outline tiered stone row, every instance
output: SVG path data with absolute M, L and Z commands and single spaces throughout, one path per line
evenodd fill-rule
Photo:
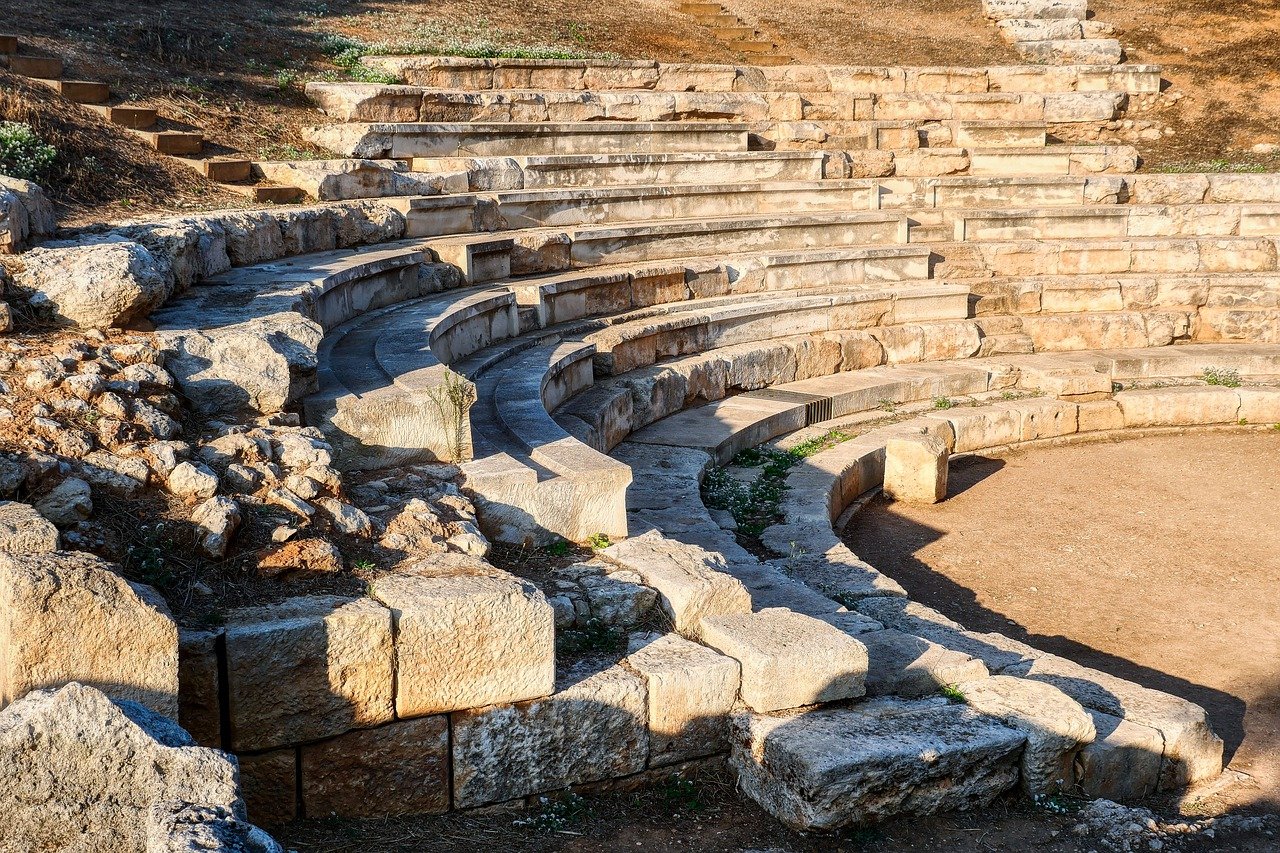
M 1023 59 L 1030 62 L 1068 64 L 1117 64 L 1123 59 L 1123 52 L 1115 26 L 1089 17 L 1087 0 L 983 0 L 982 7 L 986 17 L 996 22 L 1002 38 L 1013 46 Z
M 300 406 L 350 470 L 457 458 L 484 530 L 495 539 L 525 543 L 631 536 L 576 572 L 574 584 L 652 589 L 675 632 L 634 638 L 626 662 L 581 670 L 555 667 L 554 626 L 573 622 L 573 607 L 491 567 L 442 559 L 376 584 L 369 598 L 299 601 L 230 615 L 226 629 L 187 639 L 184 713 L 193 727 L 241 752 L 250 804 L 282 816 L 307 811 L 482 806 L 720 755 L 731 740 L 743 788 L 801 828 L 978 804 L 1020 781 L 1029 792 L 1155 785 L 1146 769 L 1116 782 L 1123 756 L 1178 785 L 1217 773 L 1221 749 L 1199 710 L 1179 700 L 1140 692 L 1143 717 L 1034 678 L 1039 652 L 998 662 L 880 608 L 902 589 L 830 539 L 829 516 L 761 562 L 710 521 L 696 493 L 708 461 L 814 423 L 918 399 L 1036 389 L 1062 398 L 989 409 L 992 425 L 935 423 L 906 481 L 966 444 L 965 428 L 1005 441 L 1140 425 L 1127 400 L 1095 406 L 1124 372 L 1116 347 L 1178 353 L 1143 375 L 1190 376 L 1243 354 L 1243 374 L 1276 374 L 1280 181 L 1268 175 L 1137 175 L 1133 149 L 1049 140 L 1115 120 L 1136 94 L 1159 88 L 1158 70 L 1136 66 L 1012 69 L 723 68 L 653 64 L 415 58 L 377 60 L 403 74 L 403 87 L 321 84 L 311 90 L 330 114 L 345 121 L 314 132 L 348 159 L 288 166 L 316 195 L 378 197 L 313 209 L 200 217 L 132 229 L 75 247 L 34 249 L 18 281 L 66 316 L 75 295 L 57 291 L 57 257 L 151 258 L 167 275 L 148 307 L 189 286 L 191 292 L 151 317 L 192 405 L 208 414 Z M 865 478 L 823 498 L 829 511 L 876 484 L 884 446 L 868 445 Z M 1273 401 L 1232 391 L 1213 415 L 1274 418 Z M 1145 726 L 1123 752 L 1087 710 Z M 966 704 L 922 696 L 960 681 Z M 811 776 L 820 753 L 840 756 L 829 776 Z M 1170 423 L 1205 422 L 1176 405 Z M 1081 364 L 1044 354 L 1090 351 Z

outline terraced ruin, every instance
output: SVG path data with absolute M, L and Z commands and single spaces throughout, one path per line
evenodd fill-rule
M 987 68 L 815 66 L 789 60 L 734 66 L 642 61 L 366 56 L 365 66 L 400 83 L 310 82 L 317 123 L 307 136 L 333 159 L 254 164 L 255 174 L 308 204 L 162 218 L 62 234 L 38 185 L 0 177 L 0 232 L 14 340 L 0 360 L 7 390 L 0 532 L 0 751 L 14 781 L 0 798 L 0 849 L 280 850 L 263 831 L 303 817 L 377 818 L 535 804 L 546 795 L 650 784 L 703 767 L 723 767 L 746 797 L 795 831 L 833 831 L 899 817 L 981 808 L 1012 792 L 1132 802 L 1220 779 L 1224 747 L 1203 707 L 998 634 L 977 632 L 908 597 L 900 582 L 852 552 L 836 531 L 872 494 L 926 506 L 946 499 L 950 460 L 1113 437 L 1200 429 L 1270 431 L 1280 424 L 1280 177 L 1267 173 L 1145 173 L 1138 168 L 1163 86 L 1160 67 L 1125 63 L 1114 31 L 1071 0 L 985 0 L 984 10 L 1028 64 Z M 725 19 L 725 37 L 777 54 L 756 28 Z M 129 771 L 109 780 L 70 770 L 88 756 Z M 63 768 L 59 784 L 46 784 L 40 766 Z M 694 2 L 690 15 L 727 16 Z

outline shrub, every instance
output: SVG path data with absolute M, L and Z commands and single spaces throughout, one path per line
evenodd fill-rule
M 1208 367 L 1204 369 L 1202 376 L 1207 385 L 1233 388 L 1240 387 L 1242 378 L 1236 369 Z
M 53 146 L 46 144 L 39 138 L 30 125 L 22 122 L 0 122 L 0 174 L 27 180 L 37 180 L 50 170 L 57 156 L 57 151 Z

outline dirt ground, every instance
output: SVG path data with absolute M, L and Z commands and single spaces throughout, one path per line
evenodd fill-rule
M 858 554 L 903 584 L 912 596 L 975 630 L 1000 632 L 1050 652 L 1201 704 L 1224 740 L 1230 768 L 1249 775 L 1254 782 L 1231 787 L 1206 807 L 1280 809 L 1280 500 L 1280 432 L 1190 434 L 1031 451 L 996 459 L 972 458 L 952 465 L 948 500 L 936 506 L 916 507 L 877 501 L 853 518 L 845 539 Z

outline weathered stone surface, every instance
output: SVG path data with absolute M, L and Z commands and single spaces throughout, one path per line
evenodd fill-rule
M 1205 712 L 1201 707 L 1179 697 L 1147 688 L 1053 655 L 1043 655 L 1036 659 L 1005 670 L 1007 674 L 1046 682 L 1054 686 L 1088 709 L 1098 711 L 1158 730 L 1164 736 L 1165 748 L 1160 784 L 1161 789 L 1173 789 L 1216 777 L 1222 770 L 1223 741 L 1213 732 Z
M 57 528 L 39 512 L 28 504 L 10 501 L 0 501 L 0 553 L 31 554 L 52 553 L 58 549 L 59 535 Z
M 393 715 L 392 676 L 392 613 L 373 600 L 315 596 L 290 599 L 267 607 L 236 610 L 228 614 L 225 634 L 232 747 L 238 751 L 251 751 L 315 740 L 390 721 Z
M 1096 734 L 1091 717 L 1078 703 L 1051 685 L 1007 676 L 994 677 L 958 683 L 957 688 L 970 707 L 987 717 L 999 720 L 1025 734 L 1028 740 L 1021 759 L 1023 789 L 1031 795 L 1057 793 L 1071 790 L 1076 782 L 1075 761 L 1080 749 L 1094 740 Z
M 219 558 L 225 556 L 229 544 L 241 522 L 240 506 L 232 499 L 225 497 L 213 497 L 198 506 L 193 513 L 191 519 L 197 530 L 199 547 L 208 557 Z
M 217 475 L 204 464 L 184 461 L 178 464 L 169 475 L 167 479 L 168 490 L 176 496 L 192 502 L 207 500 L 216 494 L 219 483 Z
M 449 772 L 449 725 L 447 716 L 442 715 L 394 722 L 377 728 L 354 731 L 333 739 L 300 748 L 302 797 L 306 814 L 310 817 L 364 818 L 414 814 L 438 814 L 448 810 L 450 803 Z
M 35 689 L 55 687 L 75 680 L 98 688 L 114 699 L 135 701 L 163 715 L 176 718 L 178 711 L 178 631 L 162 598 L 150 587 L 128 582 L 113 571 L 111 564 L 84 553 L 59 552 L 39 555 L 0 554 L 0 670 L 0 704 L 6 704 Z
M 609 575 L 584 577 L 581 582 L 589 603 L 592 617 L 606 624 L 623 628 L 629 628 L 639 623 L 658 601 L 656 591 L 642 584 L 639 574 L 626 571 L 619 571 Z
M 1142 799 L 1156 792 L 1159 783 L 1164 749 L 1164 738 L 1156 729 L 1096 711 L 1089 711 L 1097 733 L 1096 739 L 1081 750 L 1078 760 L 1080 769 L 1078 783 L 1084 796 L 1119 801 L 1130 801 Z
M 0 174 L 0 253 L 11 253 L 19 251 L 51 235 L 57 228 L 53 205 L 41 186 L 33 182 Z
M 933 436 L 922 435 L 918 437 L 891 438 L 887 441 L 885 453 L 884 493 L 893 499 L 915 504 L 934 504 L 946 499 L 949 451 L 945 442 Z
M 589 667 L 566 674 L 564 688 L 550 697 L 512 705 L 501 705 L 453 713 L 453 758 L 454 806 L 464 808 L 506 801 L 526 795 L 639 772 L 644 768 L 648 755 L 645 682 L 617 664 L 597 673 Z
M 279 844 L 262 830 L 246 822 L 231 808 L 224 806 L 194 805 L 171 801 L 155 803 L 150 812 L 146 842 L 146 853 L 276 853 L 284 853 Z
M 316 506 L 325 512 L 336 530 L 343 534 L 368 538 L 373 533 L 373 525 L 368 515 L 361 510 L 349 504 L 330 498 L 322 497 L 312 501 Z
M 287 748 L 256 754 L 239 756 L 240 775 L 243 795 L 250 819 L 268 826 L 280 825 L 297 817 L 297 791 L 298 781 L 296 748 Z
M 738 661 L 742 667 L 741 698 L 755 711 L 775 711 L 864 695 L 868 661 L 866 648 L 847 634 L 823 621 L 782 608 L 769 608 L 755 613 L 712 616 L 703 618 L 701 634 L 703 642 Z
M 88 518 L 92 514 L 93 506 L 90 485 L 81 478 L 68 477 L 35 503 L 36 510 L 45 518 L 56 525 L 69 526 Z
M 268 179 L 287 186 L 297 187 L 313 198 L 321 200 L 342 200 L 391 196 L 420 196 L 438 194 L 441 188 L 439 180 L 431 180 L 437 176 L 418 175 L 387 168 L 377 161 L 354 159 L 343 160 L 297 161 L 274 163 L 260 163 L 255 166 Z
M 224 753 L 197 747 L 177 725 L 132 702 L 114 703 L 98 689 L 71 683 L 59 689 L 35 691 L 0 712 L 0 778 L 6 780 L 0 795 L 4 831 L 0 838 L 0 849 L 14 853 L 30 851 L 146 851 L 152 807 L 162 803 L 219 807 L 238 820 L 244 818 L 244 807 L 238 796 L 235 764 Z
M 1127 391 L 1117 394 L 1115 398 L 1123 413 L 1125 427 L 1171 426 L 1234 423 L 1238 420 L 1240 400 L 1235 390 L 1229 388 L 1197 387 L 1170 388 Z
M 83 327 L 123 326 L 133 320 L 146 316 L 165 301 L 173 290 L 173 277 L 143 245 L 117 237 L 89 237 L 78 243 L 47 244 L 23 254 L 21 267 L 13 276 L 15 286 L 26 294 L 32 306 L 56 321 Z
M 308 538 L 291 540 L 274 546 L 259 559 L 258 566 L 259 573 L 270 576 L 333 574 L 342 570 L 343 566 L 342 555 L 332 543 L 320 538 Z
M 440 555 L 421 561 L 404 571 L 377 579 L 371 594 L 392 611 L 396 635 L 396 715 L 405 718 L 547 696 L 553 691 L 555 679 L 553 611 L 540 591 L 533 585 L 470 557 Z
M 688 545 L 666 538 L 656 530 L 628 539 L 601 552 L 602 556 L 640 575 L 646 585 L 657 590 L 660 604 L 678 632 L 692 639 L 699 639 L 703 617 L 732 613 L 745 614 L 751 611 L 751 596 L 741 582 L 724 571 L 725 565 L 723 556 L 692 545 Z
M 959 682 L 987 676 L 989 671 L 983 662 L 960 652 L 949 650 L 938 644 L 895 629 L 887 629 L 859 634 L 858 638 L 866 647 L 869 659 L 869 666 L 866 681 L 867 695 L 896 695 L 909 698 L 922 697 L 937 693 L 942 687 Z
M 830 829 L 909 814 L 926 815 L 943 811 L 984 806 L 1017 783 L 1019 758 L 1026 736 L 965 707 L 939 699 L 911 700 L 879 699 L 844 708 L 774 715 L 743 713 L 735 717 L 731 759 L 743 791 L 777 819 L 798 830 Z
M 178 721 L 199 745 L 221 748 L 220 691 L 217 650 L 221 632 L 190 630 L 181 630 L 179 636 L 179 706 Z
M 737 661 L 674 634 L 636 634 L 630 638 L 627 665 L 643 678 L 647 686 L 650 766 L 674 763 L 720 752 L 726 747 L 729 715 L 737 699 L 741 669 Z

